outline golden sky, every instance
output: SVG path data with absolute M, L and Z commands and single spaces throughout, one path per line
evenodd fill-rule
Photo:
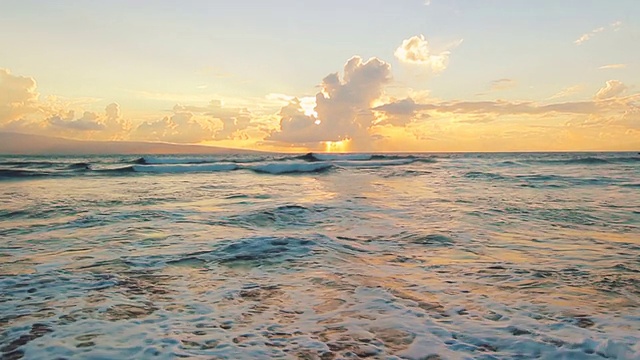
M 155 141 L 283 151 L 507 151 L 586 150 L 640 150 L 640 94 L 637 89 L 640 71 L 640 51 L 636 43 L 640 33 L 640 1 L 536 1 L 535 6 L 529 1 L 434 0 L 430 1 L 340 1 L 306 2 L 279 0 L 272 2 L 244 1 L 232 2 L 171 1 L 47 2 L 29 0 L 0 4 L 0 130 L 77 139 Z

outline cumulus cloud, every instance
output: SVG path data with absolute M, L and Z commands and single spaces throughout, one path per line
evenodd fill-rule
M 246 137 L 239 133 L 239 132 L 248 128 L 252 119 L 251 114 L 246 108 L 230 107 L 224 107 L 221 100 L 211 100 L 208 105 L 203 107 L 195 106 L 175 105 L 173 111 L 177 113 L 184 112 L 189 112 L 201 114 L 215 121 L 216 120 L 220 122 L 222 127 L 214 133 L 213 140 L 220 140 Z
M 85 111 L 81 118 L 75 119 L 75 113 L 72 109 L 64 114 L 57 114 L 46 119 L 47 129 L 61 132 L 64 135 L 77 135 L 77 133 L 82 133 L 91 132 L 92 138 L 103 140 L 118 140 L 126 138 L 131 128 L 131 123 L 121 117 L 119 105 L 116 103 L 111 103 L 105 107 L 104 115 L 99 115 L 95 112 Z
M 36 83 L 34 79 L 30 77 L 16 76 L 11 74 L 9 70 L 0 68 L 0 124 L 6 124 L 16 120 L 20 119 L 24 116 L 38 111 L 38 94 L 36 90 Z
M 0 69 L 0 128 L 6 131 L 75 137 L 84 137 L 89 133 L 93 139 L 109 140 L 124 139 L 130 129 L 130 123 L 121 117 L 118 104 L 113 103 L 106 106 L 104 115 L 89 111 L 84 111 L 81 117 L 75 119 L 75 111 L 70 109 L 82 103 L 86 103 L 86 99 L 62 100 L 54 96 L 47 97 L 44 101 L 40 101 L 36 86 L 36 82 L 33 78 L 13 75 L 6 69 Z
M 252 118 L 250 112 L 244 108 L 223 108 L 221 101 L 211 101 L 209 111 L 205 114 L 219 120 L 222 122 L 222 128 L 216 133 L 214 137 L 217 140 L 230 139 L 237 137 L 247 137 L 239 132 L 246 129 L 250 126 Z
M 595 96 L 596 99 L 600 100 L 612 98 L 622 94 L 627 90 L 627 86 L 620 81 L 616 80 L 607 81 L 605 86 L 598 91 Z
M 178 104 L 173 107 L 173 115 L 154 121 L 148 121 L 141 124 L 136 128 L 132 135 L 136 139 L 182 143 L 196 143 L 204 141 L 219 140 L 247 137 L 239 132 L 248 128 L 251 122 L 251 113 L 245 108 L 223 107 L 221 100 L 211 100 L 207 106 L 182 105 Z
M 446 50 L 438 52 L 434 52 L 431 48 L 428 42 L 423 35 L 417 35 L 403 41 L 401 45 L 395 50 L 394 54 L 396 58 L 403 62 L 422 66 L 429 69 L 435 73 L 443 72 L 447 68 L 449 60 L 450 50 L 460 44 L 461 40 L 449 46 Z
M 322 89 L 316 96 L 315 114 L 307 115 L 299 99 L 295 98 L 286 106 L 281 109 L 279 114 L 280 120 L 279 128 L 268 136 L 266 140 L 299 144 L 350 139 L 354 140 L 354 144 L 364 144 L 371 139 L 368 129 L 374 124 L 375 118 L 371 105 L 380 98 L 383 92 L 383 86 L 391 80 L 390 64 L 376 58 L 372 58 L 366 61 L 356 56 L 347 61 L 344 67 L 342 79 L 337 72 L 330 74 L 324 78 L 321 85 Z
M 50 126 L 69 130 L 86 131 L 99 131 L 104 129 L 106 127 L 98 119 L 98 115 L 95 113 L 86 111 L 81 118 L 74 120 L 74 112 L 70 111 L 64 118 L 59 115 L 54 116 L 46 120 Z
M 180 111 L 156 121 L 150 121 L 144 122 L 135 128 L 132 134 L 133 138 L 142 140 L 170 142 L 175 143 L 196 143 L 208 140 L 212 140 L 214 135 L 212 124 L 205 121 L 196 119 L 192 112 L 184 111 Z

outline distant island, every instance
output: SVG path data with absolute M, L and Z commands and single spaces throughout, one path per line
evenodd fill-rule
M 57 154 L 61 155 L 84 154 L 98 155 L 119 154 L 213 154 L 246 153 L 259 153 L 259 151 L 253 150 L 227 148 L 199 145 L 189 145 L 154 142 L 110 141 L 84 141 L 37 135 L 8 132 L 0 132 L 0 154 L 11 155 L 26 155 Z

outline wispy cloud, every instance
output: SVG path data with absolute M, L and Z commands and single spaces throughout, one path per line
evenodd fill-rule
M 568 87 L 561 90 L 555 94 L 548 98 L 548 100 L 562 98 L 577 94 L 578 93 L 584 90 L 585 87 L 582 85 L 575 85 Z
M 619 31 L 622 26 L 623 23 L 620 21 L 616 21 L 612 23 L 611 22 L 610 26 L 613 31 Z
M 503 78 L 504 79 L 500 79 L 492 81 L 490 86 L 490 90 L 493 91 L 498 91 L 505 90 L 513 88 L 517 86 L 517 82 L 513 79 Z
M 599 69 L 622 69 L 627 67 L 627 64 L 607 64 L 609 65 L 604 65 L 599 67 Z
M 622 22 L 620 21 L 616 21 L 612 23 L 607 27 L 604 26 L 596 28 L 589 32 L 581 35 L 579 38 L 574 41 L 574 44 L 579 45 L 581 45 L 586 42 L 590 40 L 595 36 L 600 33 L 604 32 L 605 30 L 609 29 L 613 31 L 619 31 L 622 26 Z

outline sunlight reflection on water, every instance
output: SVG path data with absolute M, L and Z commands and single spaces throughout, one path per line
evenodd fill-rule
M 216 173 L 54 178 L 2 182 L 1 198 L 0 251 L 0 351 L 6 356 L 42 357 L 171 358 L 186 356 L 237 358 L 346 358 L 350 357 L 423 358 L 431 354 L 444 358 L 587 357 L 634 358 L 639 354 L 640 244 L 640 195 L 632 188 L 615 185 L 637 181 L 638 165 L 624 167 L 558 166 L 497 167 L 505 159 L 488 156 L 477 158 L 441 157 L 438 161 L 377 168 L 350 168 L 315 174 L 273 175 L 239 171 Z M 605 176 L 612 179 L 606 183 L 577 180 Z

